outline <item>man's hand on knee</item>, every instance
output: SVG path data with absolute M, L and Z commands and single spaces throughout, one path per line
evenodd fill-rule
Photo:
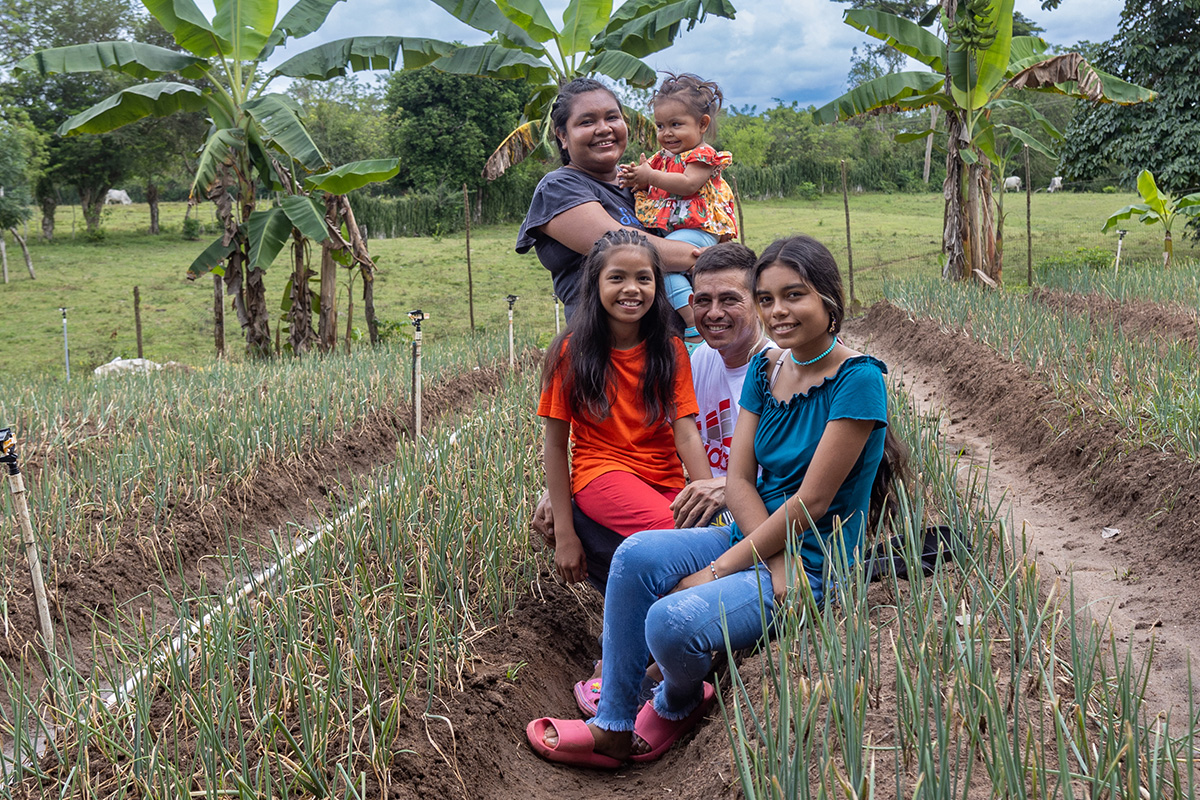
M 699 526 L 711 519 L 725 504 L 725 476 L 706 479 L 694 480 L 683 489 L 671 504 L 670 508 L 673 514 L 676 527 L 681 529 Z

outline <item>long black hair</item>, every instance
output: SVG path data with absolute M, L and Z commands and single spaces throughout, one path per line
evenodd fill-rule
M 565 369 L 563 377 L 572 409 L 597 421 L 606 420 L 611 410 L 611 392 L 616 389 L 611 362 L 612 338 L 608 314 L 601 304 L 599 293 L 600 274 L 613 252 L 622 247 L 640 248 L 648 254 L 654 274 L 655 288 L 653 303 L 639 322 L 639 333 L 644 344 L 644 364 L 638 387 L 646 413 L 646 425 L 671 424 L 674 406 L 677 346 L 673 340 L 680 335 L 678 319 L 666 295 L 661 257 L 645 235 L 630 229 L 618 229 L 604 234 L 595 244 L 583 263 L 580 278 L 581 299 L 568 328 L 551 343 L 543 368 L 542 387 L 549 388 L 558 370 Z M 571 352 L 567 358 L 568 339 Z
M 830 317 L 830 332 L 836 334 L 841 330 L 845 315 L 845 308 L 842 279 L 835 258 L 823 244 L 809 236 L 799 235 L 774 241 L 762 252 L 755 266 L 754 278 L 756 286 L 762 272 L 772 265 L 779 264 L 794 270 L 803 281 L 809 284 L 821 299 Z M 909 452 L 907 446 L 895 436 L 890 423 L 886 429 L 883 456 L 872 485 L 868 517 L 868 532 L 876 530 L 881 519 L 891 519 L 898 511 L 898 499 L 893 487 L 909 479 Z

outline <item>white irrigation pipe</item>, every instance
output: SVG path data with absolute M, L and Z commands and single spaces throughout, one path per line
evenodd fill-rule
M 295 559 L 308 551 L 336 528 L 361 511 L 373 500 L 382 496 L 385 490 L 379 490 L 363 499 L 295 545 L 290 551 L 269 567 L 254 573 L 236 590 L 227 595 L 217 607 L 202 616 L 199 621 L 186 621 L 182 632 L 116 689 L 101 698 L 104 708 L 109 711 L 132 694 L 140 683 L 172 657 L 178 665 L 185 648 L 190 652 L 190 640 L 207 627 L 222 608 L 235 608 L 237 602 L 258 591 L 260 587 L 269 586 Z M 464 423 L 448 437 L 448 444 L 455 444 L 459 435 L 481 418 L 475 418 Z M 43 753 L 48 742 L 54 740 L 56 734 L 43 726 L 47 737 L 39 743 L 38 756 Z M 425 461 L 432 461 L 440 455 L 440 449 L 434 448 L 425 455 Z M 392 480 L 385 491 L 391 492 L 399 489 L 399 482 Z M 7 770 L 6 784 L 13 774 Z

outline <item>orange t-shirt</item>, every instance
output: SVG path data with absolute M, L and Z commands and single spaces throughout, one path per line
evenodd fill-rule
M 585 413 L 574 414 L 563 379 L 570 353 L 565 352 L 549 387 L 542 392 L 537 412 L 539 416 L 565 421 L 571 424 L 571 490 L 574 495 L 600 475 L 614 471 L 630 472 L 653 486 L 668 489 L 682 489 L 685 484 L 682 466 L 676 448 L 672 426 L 664 419 L 661 424 L 649 426 L 645 423 L 645 411 L 639 386 L 644 362 L 644 342 L 628 350 L 611 350 L 610 355 L 616 389 L 610 397 L 610 415 L 598 423 Z M 673 420 L 698 413 L 689 359 L 683 342 L 676 338 L 672 342 L 676 352 Z

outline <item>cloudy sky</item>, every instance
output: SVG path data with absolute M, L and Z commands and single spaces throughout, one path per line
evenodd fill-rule
M 761 109 L 774 105 L 774 98 L 819 106 L 845 91 L 852 48 L 872 40 L 841 22 L 844 5 L 830 0 L 733 0 L 737 12 L 735 21 L 712 17 L 690 32 L 683 32 L 672 47 L 646 59 L 655 69 L 694 72 L 721 84 L 729 104 L 739 108 L 752 104 Z M 280 48 L 272 61 L 277 63 L 320 42 L 357 35 L 419 36 L 477 44 L 487 36 L 463 24 L 429 0 L 350 0 L 335 7 L 319 34 L 292 42 L 290 52 Z M 1111 37 L 1117 26 L 1124 0 L 1064 0 L 1056 11 L 1041 11 L 1040 0 L 1016 0 L 1016 9 L 1046 29 L 1045 38 L 1053 44 L 1071 44 L 1080 40 L 1101 41 Z M 568 0 L 541 0 L 553 20 L 558 23 Z M 280 0 L 281 9 L 292 5 L 291 0 Z

